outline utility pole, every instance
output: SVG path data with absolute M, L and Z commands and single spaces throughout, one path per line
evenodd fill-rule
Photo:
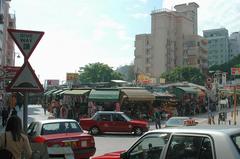
M 237 102 L 236 89 L 236 85 L 234 85 L 234 112 L 233 117 L 234 121 L 234 125 L 236 125 L 236 113 L 237 109 L 236 111 Z

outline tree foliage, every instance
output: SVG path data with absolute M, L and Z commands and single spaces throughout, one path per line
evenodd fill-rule
M 126 81 L 133 82 L 131 81 L 135 80 L 134 67 L 134 65 L 132 64 L 128 65 L 126 65 L 118 67 L 116 71 L 122 74 L 123 75 L 123 79 Z
M 237 56 L 231 60 L 223 64 L 219 65 L 214 65 L 209 68 L 209 71 L 215 71 L 220 70 L 218 71 L 226 72 L 230 75 L 231 73 L 231 68 L 234 67 L 240 67 L 240 55 Z M 227 76 L 228 79 L 232 76 Z
M 81 83 L 88 83 L 105 82 L 109 82 L 114 79 L 116 80 L 118 79 L 122 79 L 122 75 L 119 73 L 115 71 L 110 67 L 106 64 L 101 63 L 97 62 L 98 63 L 93 63 L 86 65 L 85 66 L 80 68 L 79 72 L 80 76 L 79 78 Z
M 201 73 L 199 69 L 190 67 L 178 67 L 168 72 L 163 73 L 161 76 L 161 77 L 166 79 L 166 82 L 170 83 L 173 82 L 177 82 L 186 81 L 197 84 L 202 85 L 204 85 L 205 79 L 204 75 Z

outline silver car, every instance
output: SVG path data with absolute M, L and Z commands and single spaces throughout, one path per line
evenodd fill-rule
M 240 159 L 240 128 L 236 126 L 220 126 L 218 125 L 214 126 L 209 126 L 182 127 L 178 128 L 169 128 L 161 129 L 150 131 L 144 134 L 138 141 L 134 143 L 130 149 L 120 155 L 120 159 L 139 159 L 137 158 L 145 159 Z

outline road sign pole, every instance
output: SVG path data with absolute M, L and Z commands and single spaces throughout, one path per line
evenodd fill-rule
M 234 85 L 234 117 L 233 115 L 234 119 L 234 125 L 236 125 L 237 124 L 236 119 L 236 112 L 237 110 L 236 109 L 237 105 L 237 101 L 236 97 L 237 99 L 236 92 L 236 85 Z
M 27 92 L 25 92 L 24 95 L 24 99 L 23 114 L 23 128 L 25 132 L 26 133 L 27 133 L 28 119 L 28 97 L 29 93 Z

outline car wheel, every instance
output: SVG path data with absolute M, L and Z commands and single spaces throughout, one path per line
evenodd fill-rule
M 96 135 L 100 133 L 100 131 L 98 127 L 95 126 L 90 129 L 90 133 L 93 135 Z
M 135 129 L 134 127 L 134 134 L 138 136 L 142 135 L 143 133 L 142 129 L 140 127 L 136 127 Z

